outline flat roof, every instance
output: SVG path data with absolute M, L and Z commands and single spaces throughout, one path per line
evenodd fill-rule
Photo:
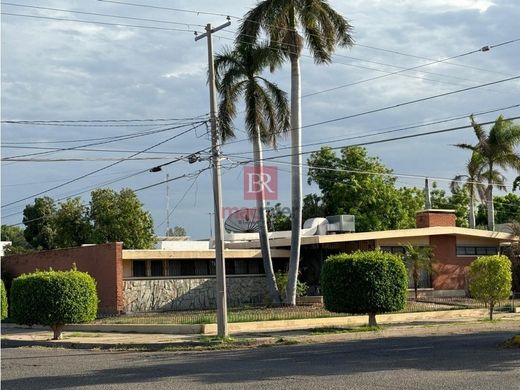
M 389 239 L 396 238 L 406 238 L 445 235 L 467 236 L 472 237 L 495 239 L 499 242 L 510 241 L 518 241 L 513 234 L 501 232 L 484 230 L 463 228 L 450 226 L 433 227 L 394 230 L 367 232 L 309 236 L 303 236 L 301 240 L 301 245 L 306 245 L 345 242 Z M 254 248 L 258 247 L 258 240 L 245 242 L 227 243 L 225 247 L 232 248 Z M 290 238 L 286 238 L 270 239 L 270 247 L 281 247 L 290 246 Z
M 124 249 L 122 255 L 122 260 L 137 260 L 160 259 L 184 259 L 188 260 L 199 259 L 215 259 L 215 250 L 163 250 L 159 249 L 147 250 L 130 250 Z M 261 249 L 225 249 L 224 253 L 225 259 L 256 258 L 262 258 Z M 290 251 L 285 249 L 272 249 L 271 254 L 272 258 L 289 258 Z

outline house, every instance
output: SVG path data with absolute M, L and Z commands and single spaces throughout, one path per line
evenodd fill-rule
M 109 313 L 215 308 L 215 252 L 208 241 L 190 241 L 177 239 L 165 244 L 164 249 L 142 250 L 128 250 L 122 248 L 122 243 L 117 243 L 47 251 L 4 257 L 1 266 L 14 276 L 37 269 L 69 269 L 74 262 L 78 269 L 87 272 L 96 279 L 101 312 Z M 327 221 L 323 219 L 314 219 L 305 223 L 301 246 L 300 278 L 311 286 L 312 293 L 319 294 L 319 274 L 321 265 L 328 255 L 343 252 L 378 249 L 402 254 L 404 245 L 431 246 L 433 253 L 433 273 L 422 275 L 420 287 L 430 289 L 432 294 L 442 296 L 459 296 L 467 294 L 467 274 L 469 265 L 477 256 L 498 254 L 501 246 L 511 242 L 516 238 L 509 233 L 455 227 L 455 213 L 451 210 L 425 210 L 417 213 L 416 228 L 358 233 L 338 233 L 336 228 L 327 230 Z M 226 235 L 226 276 L 228 304 L 232 306 L 264 303 L 267 295 L 261 254 L 257 233 Z M 290 236 L 282 232 L 272 232 L 270 236 L 274 269 L 285 270 L 289 261 Z

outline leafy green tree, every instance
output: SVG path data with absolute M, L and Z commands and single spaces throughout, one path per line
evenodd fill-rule
M 495 222 L 499 224 L 508 223 L 520 220 L 520 196 L 510 193 L 504 196 L 494 196 L 495 212 Z
M 176 226 L 173 228 L 169 228 L 166 233 L 166 236 L 169 237 L 183 237 L 187 236 L 187 233 L 184 227 L 180 226 Z
M 271 48 L 280 50 L 289 60 L 291 65 L 291 159 L 292 169 L 291 192 L 292 196 L 291 215 L 292 224 L 291 247 L 287 293 L 287 300 L 290 305 L 296 305 L 296 289 L 300 256 L 302 217 L 302 171 L 301 148 L 301 82 L 299 58 L 305 41 L 316 63 L 321 64 L 330 63 L 336 46 L 348 47 L 352 46 L 351 27 L 345 18 L 337 12 L 324 0 L 262 0 L 244 16 L 236 42 L 252 43 L 258 41 L 265 32 Z M 298 31 L 302 31 L 304 36 L 300 35 Z
M 286 231 L 291 229 L 290 211 L 286 209 L 282 208 L 281 204 L 277 203 L 274 207 L 267 210 L 267 221 L 269 227 L 274 231 Z
M 281 53 L 267 46 L 247 45 L 242 44 L 237 46 L 232 52 L 228 50 L 216 56 L 215 63 L 217 78 L 217 86 L 221 97 L 219 105 L 219 121 L 221 136 L 223 140 L 234 136 L 234 128 L 233 121 L 236 115 L 236 106 L 238 98 L 243 96 L 246 110 L 245 123 L 248 135 L 253 144 L 253 157 L 255 169 L 259 176 L 261 184 L 263 179 L 263 168 L 262 143 L 275 146 L 278 136 L 290 130 L 288 101 L 285 93 L 275 84 L 260 75 L 266 67 L 279 65 L 283 58 Z M 264 191 L 262 183 L 262 188 L 257 194 L 256 200 L 257 214 L 259 218 L 259 237 L 268 290 L 274 305 L 281 305 L 280 297 L 276 284 L 269 243 Z
M 473 116 L 469 116 L 478 141 L 476 145 L 464 144 L 456 144 L 457 147 L 470 150 L 480 156 L 484 162 L 485 166 L 482 176 L 486 178 L 488 186 L 486 191 L 488 230 L 494 230 L 495 226 L 494 213 L 493 188 L 495 184 L 503 185 L 504 181 L 503 176 L 496 168 L 506 169 L 512 168 L 520 171 L 520 156 L 515 148 L 520 144 L 520 125 L 516 125 L 511 121 L 500 115 L 488 133 L 475 121 Z
M 484 166 L 484 162 L 481 156 L 477 153 L 473 152 L 471 157 L 466 166 L 466 174 L 456 175 L 450 184 L 450 188 L 453 194 L 454 193 L 463 189 L 469 194 L 469 227 L 474 229 L 476 227 L 475 212 L 475 204 L 478 200 L 485 201 L 486 196 L 485 193 L 485 187 L 482 183 L 484 179 L 482 173 Z
M 98 301 L 95 280 L 86 273 L 73 269 L 69 271 L 54 271 L 36 272 L 29 274 L 24 274 L 13 280 L 11 291 L 11 312 L 12 316 L 18 324 L 31 325 L 37 324 L 50 326 L 54 333 L 53 339 L 61 339 L 63 329 L 65 324 L 86 322 L 92 321 L 96 318 Z
M 4 248 L 4 252 L 6 255 L 13 254 L 26 253 L 32 250 L 31 245 L 27 242 L 25 238 L 23 229 L 17 226 L 1 225 L 1 241 L 9 241 L 12 243 Z
M 92 242 L 92 226 L 90 223 L 89 208 L 82 203 L 81 198 L 77 197 L 77 198 L 70 199 L 62 203 L 56 212 L 54 223 L 55 223 L 56 235 L 55 242 L 57 246 L 61 248 L 73 247 Z
M 143 249 L 152 248 L 155 242 L 155 236 L 153 230 L 153 221 L 150 213 L 144 210 L 142 204 L 131 189 L 122 189 L 119 193 L 111 189 L 97 189 L 91 193 L 90 216 L 93 226 L 93 236 L 95 243 L 106 243 L 118 241 L 122 241 L 125 248 L 130 249 Z
M 401 310 L 405 307 L 407 299 L 408 278 L 405 265 L 399 255 L 378 251 L 363 252 L 359 251 L 352 254 L 342 254 L 329 256 L 325 262 L 321 274 L 321 286 L 325 308 L 334 312 L 360 314 L 369 313 L 369 326 L 377 326 L 375 314 Z
M 56 209 L 54 200 L 49 197 L 45 197 L 41 198 L 35 198 L 34 204 L 26 206 L 23 212 L 23 222 L 26 227 L 24 231 L 24 236 L 28 243 L 35 249 L 51 249 L 56 248 L 56 228 L 55 223 Z
M 489 315 L 491 321 L 493 318 L 493 310 L 496 304 L 501 300 L 509 298 L 511 291 L 512 283 L 511 262 L 505 255 L 496 255 L 494 256 L 482 256 L 473 261 L 470 267 L 469 276 L 469 289 L 472 296 L 478 300 L 485 303 L 489 308 Z
M 414 246 L 409 244 L 405 246 L 405 250 L 404 259 L 406 263 L 412 278 L 414 286 L 414 292 L 415 300 L 419 299 L 418 298 L 418 285 L 420 273 L 423 271 L 430 272 L 432 271 L 432 265 L 431 261 L 432 257 L 432 248 L 428 246 Z
M 1 309 L 1 320 L 7 319 L 8 315 L 8 302 L 6 289 L 3 280 L 0 280 L 0 290 L 1 306 L 0 311 Z
M 451 196 L 448 196 L 444 190 L 437 188 L 437 184 L 434 182 L 432 186 L 431 199 L 432 207 L 438 209 L 451 209 L 455 210 L 456 220 L 456 225 L 460 227 L 468 227 L 468 209 L 469 197 L 466 189 L 462 187 L 454 188 L 452 191 Z
M 356 231 L 369 231 L 393 229 L 410 228 L 415 226 L 415 212 L 422 207 L 424 201 L 423 192 L 417 189 L 395 188 L 396 179 L 392 175 L 392 171 L 383 165 L 379 158 L 368 156 L 365 148 L 359 147 L 348 147 L 341 150 L 341 155 L 337 156 L 330 147 L 323 147 L 320 151 L 312 154 L 308 161 L 309 167 L 308 183 L 316 183 L 321 191 L 321 197 L 311 199 L 313 206 L 322 211 L 322 215 L 353 214 L 356 219 Z

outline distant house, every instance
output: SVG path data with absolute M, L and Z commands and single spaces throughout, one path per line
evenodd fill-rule
M 108 313 L 215 308 L 215 252 L 208 241 L 193 241 L 178 239 L 169 239 L 167 243 L 159 244 L 162 249 L 146 250 L 126 250 L 118 243 L 54 250 L 4 257 L 1 265 L 14 276 L 37 269 L 69 269 L 74 262 L 79 270 L 86 271 L 96 278 L 101 311 Z M 301 251 L 300 278 L 312 286 L 312 292 L 319 294 L 319 276 L 321 265 L 328 255 L 343 252 L 378 249 L 402 254 L 404 245 L 431 246 L 433 250 L 433 274 L 422 274 L 420 286 L 435 295 L 450 296 L 465 295 L 467 291 L 467 273 L 469 265 L 477 256 L 497 254 L 501 246 L 510 242 L 515 238 L 509 233 L 455 227 L 455 216 L 452 210 L 426 210 L 417 213 L 416 228 L 396 230 L 356 233 L 338 233 L 336 228 L 325 219 L 316 219 L 305 225 Z M 226 235 L 226 265 L 228 302 L 231 306 L 263 303 L 267 295 L 261 253 L 256 233 Z M 285 270 L 289 261 L 290 236 L 282 232 L 270 233 L 274 269 Z

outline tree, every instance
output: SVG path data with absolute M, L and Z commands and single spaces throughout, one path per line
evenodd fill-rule
M 432 248 L 428 246 L 414 246 L 409 244 L 405 246 L 405 250 L 404 259 L 406 263 L 412 278 L 414 286 L 414 292 L 415 300 L 419 299 L 418 298 L 418 288 L 419 276 L 422 271 L 431 272 L 432 268 L 431 260 L 432 258 Z
M 75 268 L 69 271 L 54 271 L 36 272 L 29 274 L 24 274 L 13 280 L 11 291 L 11 314 L 17 323 L 31 326 L 37 324 L 50 326 L 54 333 L 53 340 L 61 339 L 63 329 L 65 324 L 86 322 L 93 321 L 96 317 L 98 301 L 95 280 L 86 273 L 78 271 Z
M 144 210 L 142 204 L 131 189 L 123 189 L 118 193 L 111 189 L 97 189 L 91 193 L 90 212 L 90 216 L 93 226 L 93 236 L 95 243 L 106 243 L 118 241 L 122 241 L 125 248 L 130 249 L 145 249 L 152 248 L 155 242 L 155 236 L 153 230 L 153 221 L 150 213 Z
M 57 247 L 64 248 L 78 246 L 92 242 L 92 227 L 89 216 L 89 208 L 82 203 L 81 198 L 77 197 L 68 200 L 62 203 L 57 211 L 54 219 L 56 234 L 55 242 Z
M 514 221 L 520 221 L 520 196 L 510 193 L 504 196 L 494 196 L 495 212 L 495 222 L 498 224 L 511 223 Z
M 485 303 L 489 308 L 489 315 L 491 321 L 493 318 L 493 310 L 495 305 L 501 300 L 507 299 L 510 296 L 512 283 L 511 262 L 505 255 L 495 255 L 493 256 L 482 256 L 473 261 L 470 267 L 469 276 L 469 289 L 472 296 L 478 300 Z
M 487 206 L 488 229 L 493 231 L 495 227 L 494 214 L 493 187 L 497 184 L 503 184 L 503 180 L 497 182 L 497 178 L 504 178 L 496 168 L 500 168 L 504 169 L 513 168 L 520 171 L 520 156 L 515 149 L 520 143 L 520 125 L 515 125 L 512 121 L 506 120 L 500 114 L 488 134 L 474 119 L 473 114 L 470 118 L 474 131 L 478 141 L 476 145 L 464 144 L 465 143 L 454 145 L 460 148 L 470 150 L 474 153 L 477 153 L 484 162 L 485 166 L 482 176 L 486 178 L 487 182 L 486 198 Z
M 1 320 L 7 319 L 8 315 L 8 302 L 6 289 L 3 280 L 0 280 L 0 289 L 1 309 L 0 307 L 1 313 Z
M 448 196 L 444 190 L 437 188 L 436 182 L 433 182 L 431 194 L 431 203 L 433 208 L 440 209 L 451 209 L 455 210 L 456 220 L 456 226 L 463 227 L 468 227 L 468 210 L 469 196 L 465 188 L 461 187 L 452 190 L 451 196 Z
M 166 236 L 169 237 L 183 237 L 187 236 L 187 233 L 184 227 L 180 226 L 175 226 L 172 230 L 172 228 L 167 229 Z
M 325 262 L 321 274 L 321 286 L 325 308 L 334 312 L 360 314 L 369 313 L 369 326 L 377 326 L 375 314 L 401 310 L 405 307 L 407 299 L 408 278 L 405 266 L 401 258 L 397 255 L 380 251 L 358 252 L 351 254 L 342 254 L 329 256 Z
M 318 152 L 313 153 L 308 160 L 309 169 L 308 184 L 316 183 L 322 192 L 320 197 L 309 198 L 309 204 L 323 215 L 352 214 L 356 219 L 356 231 L 369 231 L 393 229 L 410 228 L 415 226 L 415 213 L 423 206 L 424 198 L 422 190 L 406 188 L 395 189 L 395 179 L 391 170 L 384 166 L 378 158 L 368 156 L 365 148 L 355 147 L 342 148 L 340 157 L 329 147 L 324 147 Z
M 24 236 L 28 243 L 35 249 L 52 249 L 56 247 L 55 239 L 56 237 L 55 218 L 56 210 L 55 204 L 53 199 L 49 197 L 45 197 L 41 198 L 35 198 L 34 205 L 27 205 L 23 212 L 23 222 L 26 227 L 24 231 Z
M 485 201 L 485 186 L 481 183 L 484 179 L 482 172 L 484 166 L 484 162 L 481 156 L 474 152 L 466 165 L 466 172 L 467 173 L 455 176 L 450 184 L 450 188 L 453 193 L 462 189 L 466 190 L 469 195 L 469 227 L 473 229 L 476 227 L 475 214 L 475 204 L 478 199 Z
M 281 51 L 289 59 L 291 66 L 291 171 L 292 175 L 291 184 L 292 203 L 291 208 L 291 219 L 292 223 L 291 246 L 287 292 L 287 302 L 291 305 L 296 305 L 296 288 L 299 264 L 302 221 L 302 177 L 301 142 L 301 96 L 300 57 L 305 39 L 316 63 L 321 64 L 330 63 L 336 46 L 348 47 L 352 46 L 351 27 L 345 18 L 332 9 L 325 0 L 263 0 L 245 15 L 237 37 L 237 42 L 251 43 L 257 41 L 263 32 L 267 35 L 271 47 Z M 304 34 L 305 38 L 298 33 L 299 28 Z
M 9 241 L 12 243 L 4 248 L 4 253 L 7 255 L 13 254 L 26 253 L 32 250 L 31 245 L 27 241 L 24 236 L 24 230 L 17 226 L 1 225 L 1 241 Z
M 291 225 L 290 212 L 287 208 L 282 208 L 280 203 L 276 203 L 274 207 L 267 210 L 267 220 L 268 226 L 270 226 L 273 231 L 286 231 L 291 229 Z
M 255 172 L 260 179 L 261 188 L 256 194 L 257 213 L 259 217 L 259 237 L 268 290 L 274 305 L 281 305 L 280 297 L 276 284 L 269 243 L 263 180 L 263 167 L 262 144 L 276 145 L 277 136 L 289 130 L 289 110 L 286 94 L 274 84 L 260 75 L 266 67 L 279 65 L 282 60 L 281 54 L 267 46 L 249 45 L 238 45 L 234 51 L 227 50 L 216 56 L 215 65 L 217 84 L 220 95 L 219 110 L 218 114 L 221 136 L 224 141 L 234 135 L 233 121 L 236 115 L 236 106 L 239 96 L 244 96 L 246 115 L 245 122 L 248 135 L 253 144 L 253 156 Z

